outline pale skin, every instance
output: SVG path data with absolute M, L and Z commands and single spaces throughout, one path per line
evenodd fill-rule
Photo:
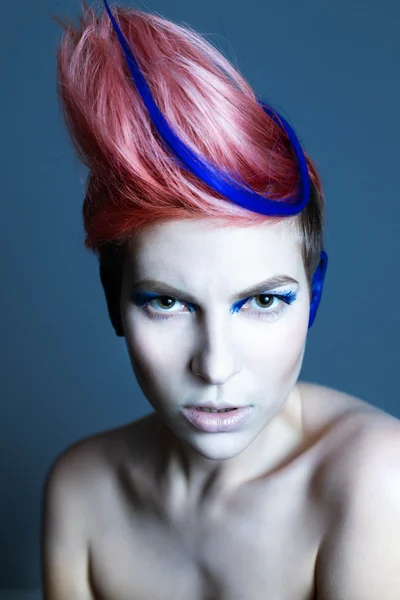
M 354 397 L 326 388 L 298 381 L 308 333 L 309 293 L 299 244 L 289 221 L 247 228 L 220 228 L 217 223 L 198 221 L 166 223 L 140 232 L 126 254 L 121 301 L 121 312 L 126 344 L 137 381 L 154 410 L 148 417 L 79 442 L 62 454 L 52 467 L 46 487 L 43 524 L 43 586 L 46 600 L 147 600 L 295 600 L 394 600 L 400 597 L 400 423 L 396 418 Z M 207 433 L 194 428 L 181 413 L 184 405 L 206 401 L 251 407 L 251 418 L 241 429 L 227 433 Z M 232 313 L 233 297 L 256 284 L 278 276 L 290 277 L 290 282 L 254 294 L 236 313 Z M 137 287 L 138 281 L 152 278 L 183 292 L 173 296 L 157 288 Z M 138 291 L 155 291 L 165 300 L 151 301 L 146 310 L 136 302 Z M 290 292 L 296 298 L 289 305 L 272 296 Z M 192 306 L 181 297 L 191 296 Z M 168 313 L 169 319 L 154 318 Z

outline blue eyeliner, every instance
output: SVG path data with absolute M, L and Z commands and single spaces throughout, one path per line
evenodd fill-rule
M 260 293 L 255 296 L 251 296 L 241 300 L 234 304 L 231 310 L 232 314 L 236 314 L 248 300 L 258 296 L 271 296 L 275 297 L 289 305 L 295 301 L 297 296 L 296 293 L 292 292 L 292 291 L 279 294 L 271 292 L 264 292 Z

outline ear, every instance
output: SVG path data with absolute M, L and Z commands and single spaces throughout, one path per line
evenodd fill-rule
M 321 299 L 324 281 L 327 267 L 328 259 L 326 252 L 322 250 L 320 257 L 320 261 L 318 266 L 313 276 L 312 281 L 312 294 L 310 306 L 309 322 L 308 327 L 309 329 L 311 327 L 315 319 L 318 307 Z
M 109 316 L 117 337 L 124 337 L 123 327 L 120 312 L 120 298 L 122 282 L 122 270 L 112 271 L 108 269 L 100 262 L 100 277 L 106 298 Z

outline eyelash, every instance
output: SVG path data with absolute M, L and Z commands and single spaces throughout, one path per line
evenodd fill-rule
M 292 291 L 282 294 L 262 293 L 248 298 L 244 304 L 258 297 L 265 296 L 280 300 L 280 304 L 277 309 L 268 311 L 262 309 L 254 311 L 255 310 L 245 311 L 259 319 L 268 319 L 273 320 L 279 316 L 291 304 L 296 300 L 296 294 Z M 164 294 L 162 295 L 156 296 L 140 302 L 136 301 L 135 304 L 139 305 L 153 320 L 163 320 L 173 318 L 178 311 L 173 312 L 165 310 L 164 313 L 169 312 L 172 314 L 161 314 L 157 311 L 153 312 L 149 308 L 150 303 L 156 301 L 161 298 L 166 298 L 177 301 L 177 299 Z M 191 306 L 187 303 L 181 302 L 188 307 Z M 234 312 L 240 312 L 240 309 Z M 192 309 L 188 309 L 192 312 Z

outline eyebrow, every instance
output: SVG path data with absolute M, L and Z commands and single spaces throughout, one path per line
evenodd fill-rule
M 278 288 L 288 284 L 294 284 L 299 285 L 299 282 L 295 279 L 286 275 L 278 275 L 260 282 L 244 290 L 233 295 L 230 299 L 231 303 L 237 301 L 245 297 L 256 295 L 266 292 L 270 292 Z M 166 295 L 184 300 L 191 303 L 196 304 L 197 302 L 193 296 L 168 284 L 152 278 L 138 280 L 132 284 L 132 289 L 141 289 L 145 288 L 146 290 L 156 292 L 162 295 Z

